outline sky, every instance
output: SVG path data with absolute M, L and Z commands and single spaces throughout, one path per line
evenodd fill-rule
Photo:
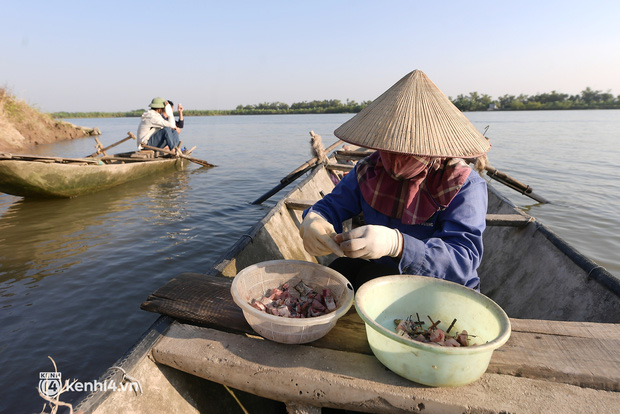
M 587 87 L 620 96 L 620 2 L 615 0 L 513 1 L 394 1 L 386 0 L 234 1 L 62 1 L 0 0 L 0 87 L 44 112 L 130 111 L 147 107 L 153 97 L 160 96 L 183 104 L 186 110 L 233 109 L 238 105 L 252 105 L 265 102 L 289 103 L 329 99 L 364 101 L 373 100 L 413 69 L 422 70 L 449 98 L 476 92 L 493 97 L 551 92 L 578 94 Z

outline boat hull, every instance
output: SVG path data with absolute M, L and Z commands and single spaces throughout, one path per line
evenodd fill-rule
M 593 377 L 588 385 L 581 387 L 582 377 L 561 356 L 558 370 L 552 370 L 552 355 L 544 363 L 544 368 L 528 362 L 530 353 L 535 356 L 550 348 L 552 354 L 571 342 L 557 342 L 566 338 L 589 344 L 601 344 L 591 333 L 596 331 L 615 332 L 620 321 L 620 291 L 612 276 L 577 252 L 535 220 L 531 219 L 490 187 L 488 213 L 518 215 L 529 219 L 518 227 L 489 226 L 484 234 L 485 251 L 480 273 L 482 291 L 497 302 L 513 318 L 515 344 L 506 344 L 507 348 L 526 349 L 523 361 L 502 359 L 504 352 L 495 352 L 489 371 L 478 381 L 465 387 L 450 389 L 421 387 L 395 376 L 368 353 L 324 347 L 319 344 L 291 347 L 238 334 L 186 324 L 163 315 L 136 345 L 116 364 L 141 381 L 145 393 L 140 397 L 127 393 L 91 393 L 76 407 L 87 412 L 106 413 L 117 412 L 119 408 L 147 413 L 152 403 L 169 411 L 182 410 L 186 412 L 219 411 L 214 405 L 201 405 L 199 398 L 208 390 L 226 385 L 232 389 L 265 397 L 261 402 L 285 401 L 289 412 L 316 412 L 318 406 L 373 412 L 409 412 L 423 409 L 428 412 L 465 411 L 496 412 L 592 411 L 603 412 L 618 404 L 620 397 L 615 386 L 617 373 L 604 371 L 612 359 L 588 359 L 585 378 Z M 230 278 L 246 267 L 259 262 L 278 259 L 317 261 L 305 251 L 298 231 L 304 202 L 316 200 L 334 188 L 329 171 L 320 167 L 283 198 L 218 260 L 208 274 Z M 336 326 L 344 336 L 333 340 L 352 344 L 346 330 L 358 331 L 354 311 Z M 118 370 L 108 369 L 101 381 L 120 378 Z M 326 265 L 333 257 L 318 257 L 318 262 Z M 580 321 L 560 323 L 559 333 L 551 321 Z M 589 368 L 595 366 L 602 376 L 591 375 Z M 187 311 L 182 319 L 197 323 Z
M 180 169 L 188 162 L 180 158 L 163 158 L 161 159 L 99 165 L 95 164 L 62 163 L 15 160 L 0 160 L 0 192 L 23 197 L 54 198 L 68 198 L 101 191 L 139 178 L 175 168 Z

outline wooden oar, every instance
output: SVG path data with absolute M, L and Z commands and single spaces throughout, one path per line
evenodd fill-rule
M 545 204 L 550 202 L 543 197 L 538 195 L 534 193 L 531 187 L 518 181 L 506 174 L 500 171 L 489 165 L 486 165 L 485 169 L 489 177 L 517 191 L 522 194 L 535 200 L 541 203 Z
M 179 151 L 178 156 L 182 158 L 187 159 L 187 160 L 206 167 L 215 167 L 217 166 L 206 161 L 191 157 L 190 157 L 186 155 Z M 165 154 L 173 155 L 177 155 L 175 152 L 163 149 L 164 148 L 155 147 L 143 144 L 142 143 L 142 147 L 148 149 L 161 152 Z
M 314 167 L 319 164 L 320 160 L 316 157 L 314 157 L 303 164 L 294 170 L 282 179 L 281 179 L 279 184 L 263 195 L 257 199 L 252 202 L 253 205 L 260 204 L 265 201 L 269 198 L 294 181 L 306 172 Z M 338 140 L 324 151 L 327 154 L 342 144 L 344 141 Z
M 136 137 L 132 132 L 128 132 L 128 136 L 125 138 L 105 148 L 103 148 L 103 147 L 97 138 L 95 138 L 97 145 L 98 151 L 94 153 L 87 156 L 88 157 L 95 157 L 101 154 L 108 155 L 104 152 L 128 140 L 132 139 L 136 139 Z

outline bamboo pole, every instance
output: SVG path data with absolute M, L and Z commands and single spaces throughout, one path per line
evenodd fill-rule
M 103 153 L 105 157 L 106 156 L 108 155 L 104 152 L 130 139 L 136 139 L 136 137 L 132 132 L 128 132 L 128 136 L 125 138 L 107 147 L 103 148 L 99 140 L 95 137 L 95 139 L 97 143 L 97 152 L 94 153 L 87 156 L 88 157 L 95 157 Z
M 206 161 L 191 157 L 188 156 L 179 151 L 178 153 L 168 150 L 162 149 L 164 148 L 155 147 L 143 144 L 142 147 L 148 149 L 155 151 L 158 151 L 165 154 L 173 155 L 177 155 L 181 158 L 183 158 L 200 165 L 211 168 L 211 167 L 215 167 L 217 166 Z
M 260 197 L 255 200 L 251 203 L 253 205 L 260 204 L 265 201 L 269 198 L 294 181 L 306 172 L 318 165 L 320 161 L 317 157 L 313 157 L 281 179 L 279 184 Z M 343 141 L 338 140 L 324 151 L 327 154 L 339 146 L 343 144 Z
M 523 183 L 489 165 L 484 167 L 489 177 L 524 195 L 544 204 L 548 203 L 550 202 L 543 197 L 534 193 L 532 188 L 530 186 Z

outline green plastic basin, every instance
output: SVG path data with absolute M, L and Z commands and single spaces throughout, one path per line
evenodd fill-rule
M 403 377 L 421 384 L 432 386 L 461 386 L 476 381 L 486 370 L 494 350 L 506 343 L 511 333 L 510 322 L 505 312 L 489 298 L 475 291 L 455 283 L 428 277 L 405 275 L 379 277 L 362 285 L 355 295 L 355 308 L 365 323 L 368 342 L 377 359 L 392 371 Z M 412 315 L 416 319 L 416 313 L 425 321 L 429 315 L 434 321 L 440 320 L 438 327 L 445 331 L 453 320 L 458 319 L 450 333 L 466 331 L 473 336 L 469 341 L 479 345 L 464 347 L 445 347 L 411 340 L 397 335 L 395 331 L 394 319 L 402 319 Z

